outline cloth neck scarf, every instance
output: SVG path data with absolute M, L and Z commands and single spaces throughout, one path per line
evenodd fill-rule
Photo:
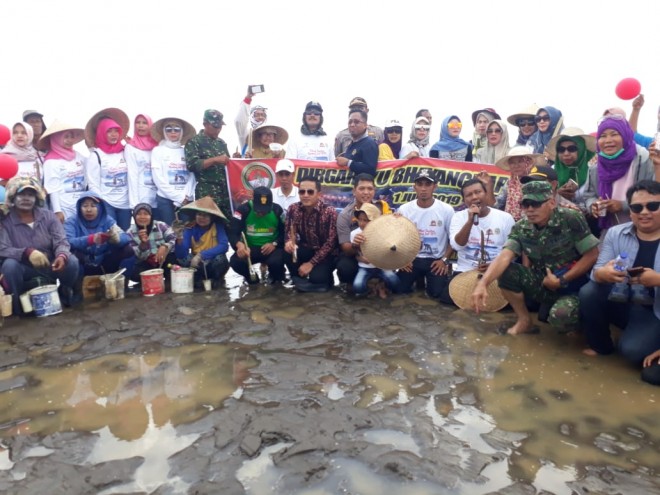
M 254 114 L 256 110 L 263 110 L 264 114 L 266 114 L 266 108 L 265 108 L 261 106 L 256 106 L 251 109 L 249 121 L 252 128 L 253 129 L 263 125 L 266 125 L 267 119 L 267 115 L 263 122 L 259 122 L 254 118 Z
M 97 147 L 107 154 L 113 154 L 122 152 L 124 150 L 124 146 L 121 142 L 121 136 L 123 131 L 118 123 L 109 118 L 104 118 L 98 123 L 96 131 L 96 138 L 95 143 Z M 107 137 L 107 132 L 112 129 L 119 129 L 120 139 L 114 144 L 110 144 Z
M 50 140 L 50 148 L 49 152 L 45 155 L 45 160 L 54 159 L 62 159 L 67 161 L 71 161 L 75 159 L 76 153 L 72 148 L 66 148 L 64 145 L 64 134 L 69 131 L 62 131 L 51 135 Z
M 449 116 L 443 120 L 441 128 L 440 140 L 433 145 L 431 149 L 443 152 L 449 152 L 461 150 L 469 146 L 469 143 L 468 143 L 459 137 L 453 137 L 449 135 L 448 126 L 449 121 L 453 119 L 461 120 L 454 116 Z
M 12 136 L 10 140 L 2 150 L 2 153 L 11 155 L 15 157 L 17 161 L 38 161 L 39 159 L 37 150 L 33 146 L 34 131 L 30 125 L 22 122 L 17 122 L 12 126 L 12 130 L 18 125 L 24 128 L 27 135 L 27 144 L 24 146 L 19 146 L 16 142 L 12 131 Z
M 159 144 L 151 135 L 151 130 L 153 123 L 152 119 L 148 116 L 144 114 L 138 114 L 135 119 L 134 125 L 138 118 L 142 117 L 147 121 L 148 125 L 148 131 L 145 136 L 141 136 L 137 134 L 131 139 L 130 144 L 136 148 L 146 151 L 150 151 Z

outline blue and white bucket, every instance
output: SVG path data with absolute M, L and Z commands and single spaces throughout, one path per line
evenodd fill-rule
M 32 307 L 36 316 L 39 317 L 43 317 L 57 314 L 63 312 L 56 285 L 44 285 L 46 286 L 39 287 L 30 291 L 30 298 Z

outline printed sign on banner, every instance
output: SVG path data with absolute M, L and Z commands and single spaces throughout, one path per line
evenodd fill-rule
M 492 165 L 464 162 L 457 162 L 426 158 L 416 158 L 409 160 L 400 160 L 379 162 L 375 180 L 376 198 L 387 201 L 394 211 L 397 207 L 416 198 L 413 188 L 414 178 L 422 168 L 432 168 L 438 180 L 435 197 L 455 208 L 462 206 L 460 186 L 463 182 L 474 177 L 482 171 L 486 171 L 494 181 L 494 190 L 495 196 L 507 184 L 509 173 Z M 321 181 L 324 202 L 340 210 L 353 200 L 352 183 L 354 174 L 344 167 L 340 167 L 334 163 L 299 160 L 293 160 L 296 166 L 293 183 L 298 184 L 302 177 L 312 177 Z M 229 184 L 234 207 L 250 199 L 254 188 L 262 186 L 270 188 L 279 187 L 274 170 L 278 159 L 253 160 L 249 159 L 232 159 L 227 165 Z

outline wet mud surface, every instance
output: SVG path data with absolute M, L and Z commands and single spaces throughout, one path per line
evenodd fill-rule
M 558 335 L 541 323 L 541 335 L 501 336 L 494 330 L 512 314 L 475 315 L 437 304 L 420 293 L 388 299 L 355 299 L 336 290 L 326 294 L 299 294 L 285 287 L 243 286 L 237 278 L 228 277 L 226 289 L 182 295 L 164 294 L 149 298 L 131 292 L 125 300 L 88 302 L 81 308 L 46 318 L 9 318 L 0 332 L 0 494 L 111 494 L 115 493 L 198 494 L 392 495 L 397 494 L 647 494 L 660 493 L 660 400 L 658 388 L 640 382 L 638 373 L 615 356 L 595 359 L 582 356 L 580 337 Z

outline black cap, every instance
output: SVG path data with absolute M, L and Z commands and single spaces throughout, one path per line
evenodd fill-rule
M 322 114 L 323 110 L 323 109 L 320 103 L 316 101 L 311 101 L 306 104 L 305 111 L 312 110 L 310 109 L 315 109 L 321 112 Z
M 270 189 L 265 187 L 256 187 L 253 192 L 253 210 L 257 213 L 264 214 L 270 212 L 272 209 L 273 202 L 272 193 Z
M 555 170 L 551 167 L 547 166 L 537 166 L 531 169 L 529 174 L 520 178 L 520 182 L 523 184 L 533 181 L 554 181 L 559 180 Z
M 426 168 L 422 168 L 417 174 L 414 179 L 415 182 L 422 179 L 430 181 L 437 184 L 437 180 L 435 176 L 432 172 L 431 169 Z

